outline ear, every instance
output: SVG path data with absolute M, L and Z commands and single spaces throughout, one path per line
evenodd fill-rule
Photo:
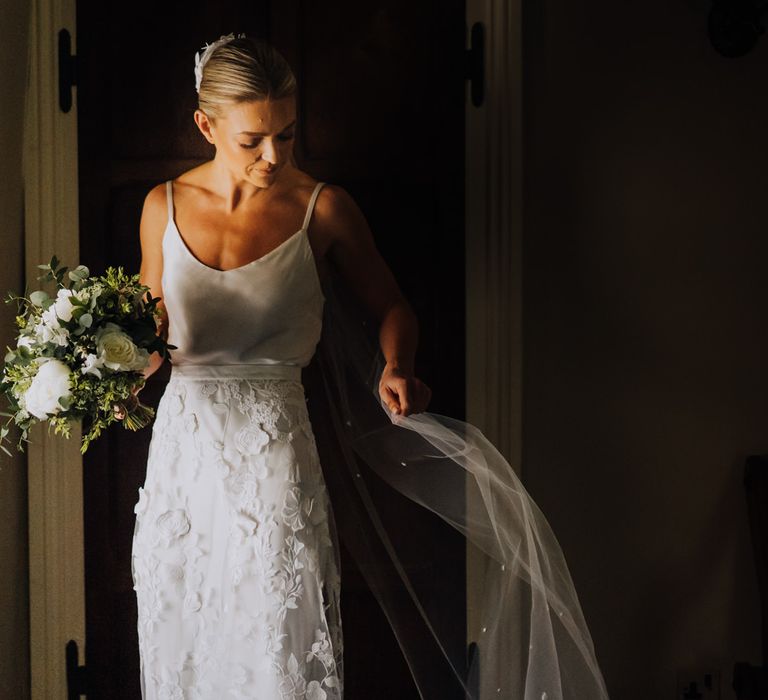
M 213 129 L 214 127 L 213 120 L 208 117 L 202 110 L 198 109 L 194 111 L 194 119 L 197 126 L 208 142 L 215 145 L 215 140 L 213 134 Z

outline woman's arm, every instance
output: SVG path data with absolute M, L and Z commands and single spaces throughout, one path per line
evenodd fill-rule
M 166 188 L 164 183 L 153 188 L 147 195 L 144 202 L 140 224 L 141 263 L 140 268 L 140 283 L 149 287 L 150 294 L 154 297 L 161 297 L 156 307 L 160 312 L 157 334 L 167 340 L 168 322 L 166 310 L 163 302 L 162 279 L 163 266 L 162 241 L 167 221 L 167 211 Z M 150 356 L 150 365 L 143 370 L 146 379 L 161 367 L 165 359 L 157 351 Z
M 362 212 L 350 195 L 341 186 L 325 185 L 316 205 L 319 218 L 327 224 L 331 240 L 327 253 L 329 260 L 343 276 L 352 290 L 379 323 L 379 341 L 386 363 L 379 386 L 380 395 L 391 411 L 404 415 L 425 411 L 431 397 L 431 390 L 413 374 L 418 338 L 418 319 L 402 293 L 391 271 L 376 248 L 372 233 Z
M 152 297 L 163 297 L 161 282 L 163 269 L 162 242 L 167 216 L 165 185 L 161 184 L 153 188 L 146 196 L 142 211 L 140 226 L 141 261 L 139 277 L 140 284 L 148 286 Z M 167 340 L 168 322 L 164 302 L 159 301 L 157 307 L 160 312 L 157 334 Z M 157 351 L 150 355 L 149 364 L 143 371 L 145 379 L 161 367 L 165 359 Z M 122 408 L 115 406 L 115 417 L 121 420 L 126 416 Z M 138 394 L 140 389 L 134 389 L 134 395 Z

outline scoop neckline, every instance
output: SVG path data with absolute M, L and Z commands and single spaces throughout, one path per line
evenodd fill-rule
M 221 269 L 210 266 L 200 260 L 191 250 L 184 239 L 175 221 L 175 216 L 170 216 L 167 226 L 173 228 L 177 238 L 187 255 L 197 264 L 203 268 L 212 272 L 223 274 L 242 270 L 265 260 L 285 247 L 288 243 L 297 238 L 299 234 L 307 230 L 303 227 L 292 234 L 274 248 L 261 256 L 235 268 Z

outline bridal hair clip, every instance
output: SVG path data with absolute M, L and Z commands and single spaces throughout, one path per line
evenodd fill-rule
M 240 38 L 245 37 L 245 34 L 240 34 L 236 36 L 232 33 L 222 36 L 211 44 L 206 44 L 202 50 L 202 54 L 198 51 L 195 55 L 195 64 L 196 90 L 199 94 L 202 81 L 204 67 L 212 54 L 218 47 L 230 42 L 236 38 Z

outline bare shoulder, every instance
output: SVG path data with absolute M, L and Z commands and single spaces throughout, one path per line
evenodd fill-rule
M 326 183 L 321 190 L 316 202 L 317 219 L 322 223 L 322 228 L 327 231 L 332 244 L 353 245 L 367 242 L 372 236 L 367 220 L 358 204 L 346 189 L 336 184 Z
M 167 218 L 167 202 L 166 185 L 164 182 L 155 186 L 149 191 L 145 197 L 142 211 L 140 229 L 142 238 L 148 237 L 155 238 L 161 236 L 165 226 Z

